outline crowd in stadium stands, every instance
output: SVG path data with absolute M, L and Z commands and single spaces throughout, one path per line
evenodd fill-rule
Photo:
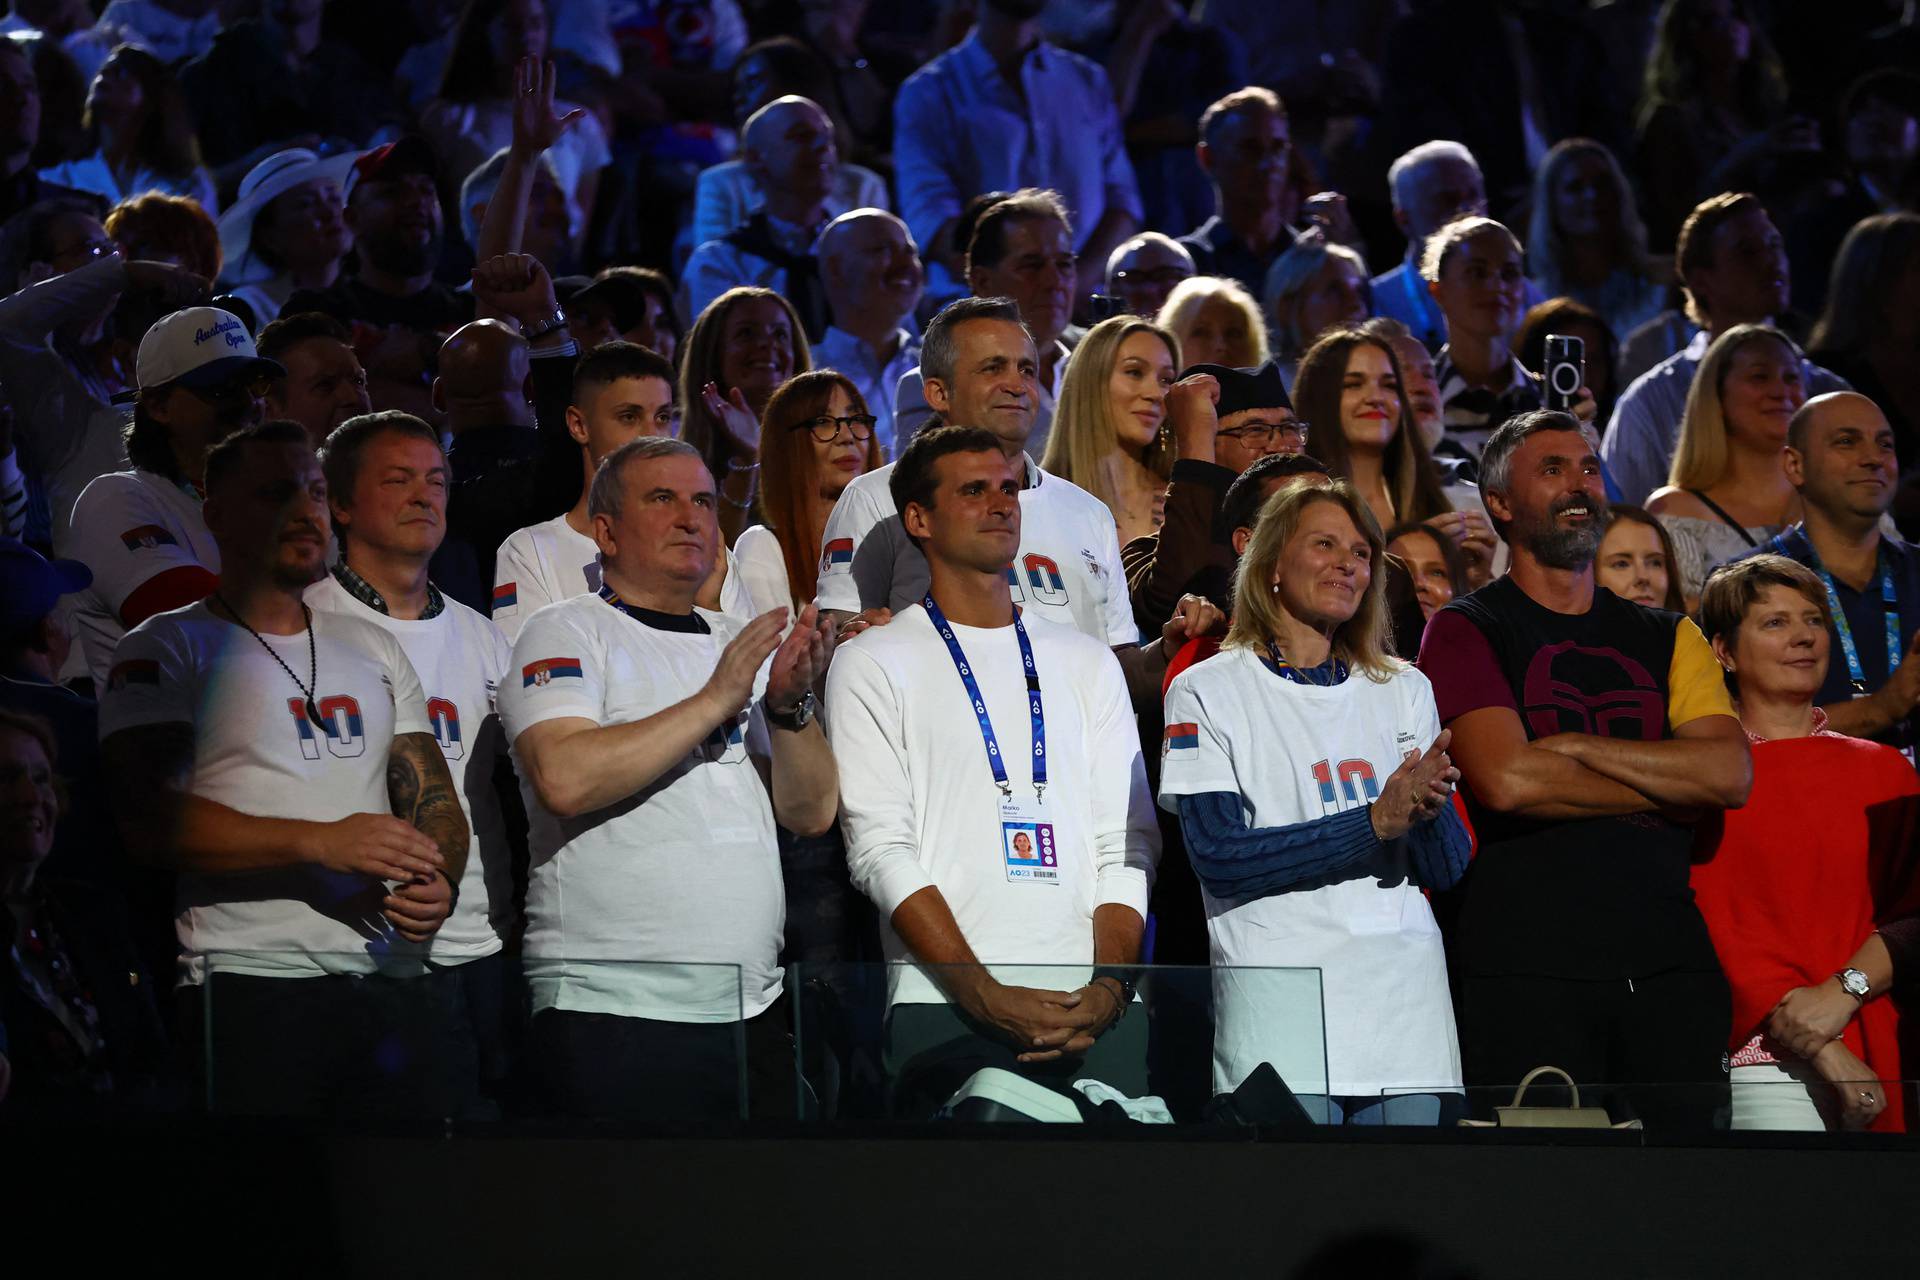
M 690 1118 L 794 1113 L 796 964 L 887 962 L 878 1064 L 894 1116 L 931 1116 L 981 1068 L 1198 1106 L 1271 1070 L 1325 1124 L 1448 1124 L 1551 1064 L 1651 1129 L 1904 1129 L 1903 1077 L 1920 1076 L 1920 881 L 1920 279 L 1920 17 L 1896 0 L 927 0 L 18 0 L 0 18 L 0 1084 L 5 1106 L 345 1116 Z M 1197 1035 L 1212 1075 L 1185 1088 L 1158 1067 L 1168 1035 Z M 1145 964 L 1194 967 L 1193 999 L 1142 985 Z M 1317 970 L 1312 1000 L 1260 979 Z

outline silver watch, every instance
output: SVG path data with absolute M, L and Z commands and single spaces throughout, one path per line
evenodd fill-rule
M 813 720 L 817 710 L 817 698 L 810 687 L 796 706 L 784 712 L 775 710 L 770 704 L 766 708 L 767 719 L 777 727 L 791 731 L 801 731 Z
M 1864 1003 L 1870 994 L 1871 987 L 1867 974 L 1856 968 L 1849 967 L 1843 969 L 1834 975 L 1845 992 Z

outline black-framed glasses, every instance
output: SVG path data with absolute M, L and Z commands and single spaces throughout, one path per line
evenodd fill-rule
M 1242 445 L 1265 447 L 1277 438 L 1282 447 L 1303 448 L 1308 438 L 1311 424 L 1295 418 L 1272 423 L 1256 419 L 1243 422 L 1235 427 L 1217 432 L 1220 437 L 1238 440 Z
M 844 429 L 855 442 L 864 442 L 871 439 L 876 422 L 875 415 L 862 413 L 838 417 L 829 415 L 818 416 L 796 425 L 793 430 L 807 429 L 816 441 L 826 444 L 833 443 Z

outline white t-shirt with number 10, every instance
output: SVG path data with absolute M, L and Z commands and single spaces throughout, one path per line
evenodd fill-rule
M 312 614 L 312 656 L 321 726 L 310 722 L 304 695 L 280 663 L 306 677 L 310 658 L 308 634 L 253 636 L 200 603 L 151 617 L 129 632 L 116 651 L 99 715 L 102 738 L 127 728 L 178 723 L 195 731 L 191 793 L 249 815 L 327 823 L 358 813 L 390 814 L 386 775 L 392 741 L 399 734 L 433 732 L 419 679 L 397 640 L 357 617 L 315 610 Z M 418 955 L 422 949 L 398 939 L 378 911 L 385 889 L 379 880 L 302 865 L 240 875 L 180 874 L 176 891 L 183 982 L 199 983 L 206 969 L 195 953 L 218 953 L 218 971 L 282 977 L 373 971 L 392 957 Z
M 1232 1091 L 1262 1062 L 1271 1062 L 1296 1093 L 1362 1096 L 1459 1088 L 1461 1068 L 1441 937 L 1402 840 L 1381 845 L 1373 856 L 1322 879 L 1252 899 L 1218 899 L 1203 889 L 1215 975 L 1215 1092 Z M 1170 811 L 1181 794 L 1237 793 L 1249 828 L 1289 827 L 1369 804 L 1409 751 L 1428 747 L 1440 731 L 1431 685 L 1417 669 L 1400 665 L 1384 683 L 1355 670 L 1342 684 L 1326 687 L 1293 683 L 1267 667 L 1251 649 L 1228 649 L 1190 668 L 1175 679 L 1167 694 L 1160 799 Z M 1319 969 L 1324 1013 L 1324 1076 L 1320 1041 L 1321 1009 L 1295 998 L 1307 988 L 1264 969 Z

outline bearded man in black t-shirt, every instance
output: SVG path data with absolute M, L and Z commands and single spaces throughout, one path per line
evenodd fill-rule
M 1710 650 L 1695 624 L 1678 614 L 1636 606 L 1595 585 L 1592 565 L 1608 516 L 1597 453 L 1576 419 L 1541 410 L 1511 418 L 1491 436 L 1482 455 L 1482 496 L 1512 556 L 1510 574 L 1436 613 L 1424 637 L 1419 664 L 1431 680 L 1478 841 L 1477 857 L 1462 886 L 1454 945 L 1464 1066 L 1471 1086 L 1511 1086 L 1535 1065 L 1559 1065 L 1582 1083 L 1696 1086 L 1630 1091 L 1632 1110 L 1651 1123 L 1708 1125 L 1727 1081 L 1728 988 L 1688 885 L 1691 823 L 1702 811 L 1742 805 L 1752 778 L 1747 743 Z

